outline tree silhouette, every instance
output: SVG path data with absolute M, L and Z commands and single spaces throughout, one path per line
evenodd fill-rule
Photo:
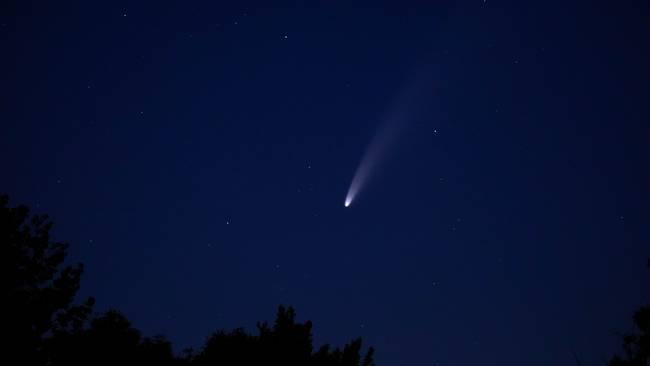
M 375 350 L 371 347 L 361 361 L 362 340 L 359 338 L 345 345 L 342 351 L 336 347 L 333 351 L 329 345 L 322 346 L 317 352 L 313 352 L 312 322 L 308 321 L 301 323 L 295 322 L 295 312 L 293 308 L 280 306 L 273 327 L 269 327 L 267 323 L 258 323 L 257 327 L 259 334 L 255 336 L 247 334 L 243 329 L 239 328 L 229 332 L 220 331 L 216 332 L 208 338 L 202 350 L 192 360 L 192 365 L 284 365 L 291 366 L 295 365 L 332 366 L 374 366 L 373 357 Z
M 72 302 L 79 288 L 79 282 L 83 269 L 82 265 L 64 266 L 67 244 L 51 241 L 49 233 L 52 225 L 47 216 L 30 216 L 26 206 L 8 207 L 8 197 L 4 194 L 0 199 L 0 240 L 3 268 L 7 268 L 9 273 L 2 285 L 5 296 L 3 319 L 5 338 L 5 358 L 24 365 L 72 366 L 81 365 L 127 365 L 247 366 L 251 365 L 318 366 L 373 366 L 374 349 L 369 348 L 362 360 L 361 354 L 362 342 L 360 338 L 346 344 L 342 350 L 325 345 L 313 352 L 312 322 L 298 323 L 293 308 L 280 306 L 273 327 L 264 322 L 257 324 L 258 335 L 250 335 L 241 328 L 228 332 L 218 331 L 212 334 L 198 353 L 188 350 L 184 356 L 174 356 L 171 343 L 161 336 L 150 338 L 142 336 L 120 312 L 112 310 L 91 317 L 94 301 L 91 297 L 84 304 L 74 306 Z
M 140 331 L 132 327 L 130 322 L 119 312 L 112 309 L 92 319 L 88 327 L 69 332 L 62 332 L 57 334 L 49 340 L 49 364 L 54 366 L 59 365 L 107 365 L 142 364 L 171 365 L 176 362 L 172 350 L 171 343 L 160 336 L 152 338 L 142 338 Z
M 634 314 L 633 319 L 639 333 L 638 334 L 630 333 L 623 335 L 623 348 L 624 352 L 623 356 L 616 355 L 609 362 L 609 366 L 648 366 L 650 363 L 650 306 L 643 306 Z M 648 266 L 650 269 L 650 257 L 648 260 Z
M 81 264 L 74 266 L 63 266 L 68 244 L 57 242 L 51 242 L 49 234 L 52 224 L 46 215 L 29 216 L 29 211 L 26 206 L 8 207 L 8 197 L 3 194 L 0 198 L 0 240 L 2 267 L 7 273 L 3 285 L 4 299 L 2 317 L 3 329 L 6 335 L 6 356 L 13 360 L 23 360 L 25 364 L 43 363 L 45 359 L 44 342 L 46 336 L 58 330 L 80 327 L 90 312 L 94 300 L 89 298 L 83 306 L 72 306 L 73 299 L 79 287 L 79 281 L 83 268 Z

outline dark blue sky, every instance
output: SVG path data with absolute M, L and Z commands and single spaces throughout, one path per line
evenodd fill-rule
M 650 75 L 650 6 L 647 1 L 603 2 L 473 0 L 453 2 L 286 2 L 205 1 L 9 2 L 1 6 L 0 161 L 3 167 L 0 191 L 54 218 L 56 239 L 70 242 L 71 260 L 86 263 L 81 294 L 96 296 L 98 311 L 115 306 L 147 334 L 164 333 L 180 348 L 199 345 L 215 328 L 253 327 L 257 320 L 272 319 L 278 304 L 295 305 L 300 319 L 314 320 L 316 341 L 340 344 L 358 335 L 377 348 L 377 365 L 574 365 L 574 351 L 588 364 L 599 364 L 619 347 L 615 332 L 629 330 L 632 310 L 650 300 L 645 262 L 650 252 L 649 91 Z M 360 158 L 405 84 L 426 74 L 417 112 L 350 209 L 343 206 L 345 195 Z

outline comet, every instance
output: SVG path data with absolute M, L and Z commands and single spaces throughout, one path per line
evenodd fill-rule
M 367 181 L 372 177 L 377 170 L 379 163 L 383 161 L 388 150 L 395 140 L 402 127 L 400 124 L 403 120 L 394 116 L 385 121 L 374 136 L 369 144 L 362 157 L 356 170 L 345 198 L 344 206 L 349 207 L 354 201 L 363 187 L 365 186 Z
M 430 77 L 422 77 L 409 83 L 397 96 L 385 115 L 362 157 L 354 174 L 345 198 L 344 207 L 350 207 L 370 179 L 377 173 L 379 164 L 385 160 L 391 148 L 399 138 L 410 120 L 412 120 L 422 104 L 420 98 L 424 95 L 423 87 L 427 85 L 426 81 L 430 81 Z

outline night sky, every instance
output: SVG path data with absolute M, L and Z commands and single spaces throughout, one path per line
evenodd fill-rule
M 279 304 L 295 306 L 299 320 L 313 320 L 316 343 L 341 344 L 358 335 L 377 348 L 377 365 L 575 365 L 574 353 L 587 365 L 602 364 L 621 344 L 616 332 L 630 331 L 632 311 L 650 300 L 646 262 L 650 252 L 650 40 L 650 5 L 647 1 L 605 2 L 472 0 L 392 2 L 315 1 L 295 2 L 155 1 L 3 2 L 0 12 L 0 165 L 0 191 L 55 220 L 55 239 L 70 242 L 70 261 L 86 264 L 80 296 L 96 296 L 96 310 L 119 308 L 145 335 L 166 334 L 178 350 L 199 345 L 215 329 L 242 326 L 253 331 L 256 320 L 272 320 Z M 369 174 L 349 208 L 343 207 L 346 194 L 361 159 L 380 140 Z

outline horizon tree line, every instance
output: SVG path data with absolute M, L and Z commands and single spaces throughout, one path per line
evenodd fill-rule
M 47 215 L 30 215 L 29 209 L 23 205 L 9 207 L 8 195 L 0 195 L 0 242 L 2 263 L 8 274 L 2 286 L 5 302 L 2 314 L 6 359 L 26 365 L 101 365 L 144 364 L 149 365 L 208 366 L 231 365 L 342 366 L 374 366 L 374 348 L 369 346 L 364 355 L 362 338 L 356 338 L 340 348 L 325 344 L 318 348 L 314 348 L 311 321 L 297 322 L 295 310 L 291 307 L 279 306 L 274 323 L 258 322 L 256 335 L 241 328 L 230 330 L 217 330 L 210 335 L 200 349 L 186 349 L 180 354 L 174 354 L 171 342 L 163 336 L 144 337 L 121 312 L 112 309 L 99 314 L 93 311 L 95 299 L 90 297 L 78 303 L 74 303 L 84 268 L 82 264 L 65 265 L 68 244 L 51 240 L 50 233 L 53 224 Z M 636 332 L 622 335 L 623 352 L 609 359 L 608 366 L 650 366 L 650 305 L 644 305 L 633 316 Z

